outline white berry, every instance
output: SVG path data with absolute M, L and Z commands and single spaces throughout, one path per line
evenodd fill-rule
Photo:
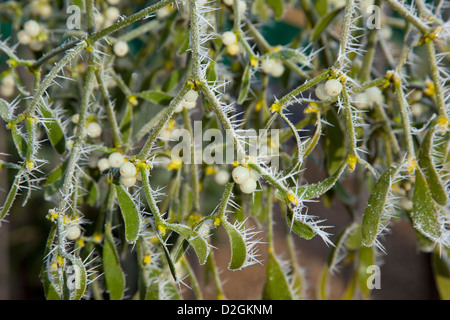
M 271 74 L 273 69 L 274 64 L 274 60 L 270 59 L 265 59 L 267 60 L 263 60 L 261 64 L 261 67 L 264 73 L 269 74 Z
M 111 5 L 118 5 L 120 2 L 120 0 L 107 0 L 107 2 Z
M 97 166 L 100 171 L 102 171 L 106 170 L 111 167 L 109 160 L 106 158 L 102 158 L 97 161 Z
M 341 82 L 339 80 L 335 79 L 330 79 L 327 81 L 326 82 L 324 87 L 326 92 L 329 96 L 337 96 L 341 92 L 343 87 Z
M 136 168 L 134 164 L 130 162 L 124 162 L 120 167 L 120 171 L 121 177 L 126 178 L 135 177 L 137 173 L 137 172 Z
M 229 180 L 230 176 L 230 173 L 226 170 L 219 170 L 216 174 L 214 179 L 217 184 L 222 185 L 226 184 Z
M 275 60 L 270 73 L 273 77 L 277 78 L 283 75 L 285 69 L 281 61 L 277 60 Z
M 228 6 L 232 6 L 233 4 L 233 0 L 223 0 L 224 3 Z
M 86 131 L 89 137 L 94 138 L 99 138 L 102 132 L 102 127 L 96 122 L 91 122 L 87 124 Z
M 120 15 L 120 11 L 115 7 L 108 7 L 105 12 L 105 17 L 107 21 L 111 22 L 115 22 L 118 18 Z
M 24 25 L 24 26 L 23 30 L 32 38 L 37 37 L 40 31 L 40 27 L 39 23 L 33 20 L 28 20 Z
M 329 96 L 325 90 L 325 86 L 324 84 L 320 84 L 316 87 L 315 92 L 315 93 L 318 99 L 321 100 L 326 100 L 330 97 Z
M 77 226 L 72 226 L 68 231 L 66 237 L 69 240 L 74 240 L 78 239 L 81 235 L 81 229 Z
M 234 168 L 232 172 L 232 177 L 235 182 L 239 184 L 243 183 L 247 180 L 248 180 L 250 175 L 250 171 L 246 168 L 241 166 L 237 166 L 239 167 Z
M 227 46 L 232 44 L 236 44 L 237 42 L 237 38 L 234 32 L 230 31 L 227 31 L 222 34 L 222 38 L 223 44 Z
M 377 87 L 373 87 L 366 89 L 365 93 L 369 102 L 375 103 L 380 105 L 384 103 L 384 97 L 382 91 Z
M 24 45 L 28 45 L 31 41 L 32 38 L 28 35 L 28 33 L 23 30 L 22 30 L 18 32 L 17 37 L 20 44 Z
M 127 43 L 123 41 L 119 41 L 115 43 L 113 49 L 116 56 L 121 57 L 126 56 L 129 51 L 129 47 Z
M 233 55 L 235 55 L 239 53 L 239 46 L 236 44 L 231 44 L 226 46 L 226 51 L 227 49 L 228 54 Z
M 11 97 L 14 93 L 15 92 L 15 88 L 14 87 L 2 86 L 4 85 L 0 86 L 0 95 L 6 98 L 7 98 Z
M 361 109 L 365 109 L 369 107 L 370 103 L 368 98 L 365 92 L 361 92 L 361 93 L 356 94 L 353 99 L 353 103 L 357 108 Z
M 123 164 L 124 160 L 125 160 L 123 155 L 119 152 L 114 152 L 109 155 L 108 159 L 111 166 L 112 167 L 119 167 Z
M 14 78 L 11 74 L 7 74 L 1 81 L 1 85 L 5 87 L 15 87 L 15 83 Z
M 244 183 L 240 184 L 240 188 L 242 192 L 246 194 L 250 194 L 254 192 L 257 186 L 256 180 L 249 178 Z
M 136 177 L 132 177 L 124 178 L 126 177 L 121 177 L 120 182 L 121 180 L 122 185 L 125 187 L 131 187 L 135 185 L 136 183 L 136 179 L 137 181 Z
M 194 109 L 196 106 L 196 101 L 191 101 L 193 102 L 189 101 L 183 100 L 181 104 L 182 104 L 182 105 L 185 109 L 190 110 Z
M 190 90 L 185 94 L 184 99 L 185 100 L 189 102 L 195 102 L 198 98 L 199 95 L 197 91 L 193 90 Z
M 260 173 L 253 169 L 250 169 L 250 178 L 256 181 L 260 179 L 261 176 Z

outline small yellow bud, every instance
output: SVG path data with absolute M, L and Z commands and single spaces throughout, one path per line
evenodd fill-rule
M 426 87 L 427 88 L 423 89 L 424 94 L 428 95 L 426 96 L 431 96 L 435 95 L 435 87 L 433 82 L 429 80 L 426 80 L 425 83 Z
M 250 63 L 252 67 L 257 68 L 258 66 L 258 62 L 257 58 L 253 57 L 250 58 Z
M 143 262 L 145 265 L 149 265 L 150 264 L 152 260 L 150 254 L 146 254 L 144 257 Z
M 221 221 L 221 219 L 217 217 L 214 219 L 214 227 L 216 227 L 220 225 Z
M 417 167 L 417 162 L 415 158 L 409 158 L 407 161 L 407 170 L 409 175 L 410 173 L 410 175 L 414 173 L 414 172 Z
M 207 166 L 205 169 L 205 175 L 212 175 L 217 173 L 217 169 L 213 166 Z
M 289 202 L 296 206 L 299 204 L 299 201 L 297 197 L 294 193 L 290 192 L 292 193 L 289 193 L 288 198 Z
M 317 104 L 315 103 L 310 103 L 308 107 L 306 109 L 305 107 L 304 113 L 308 114 L 309 113 L 315 113 L 319 112 L 319 109 Z
M 57 259 L 57 264 L 60 266 L 64 264 L 65 262 L 65 258 L 61 256 L 58 256 Z
M 352 154 L 348 156 L 347 162 L 349 165 L 351 171 L 353 172 L 355 168 L 358 161 L 358 159 L 356 155 Z
M 270 110 L 272 113 L 279 112 L 277 113 L 281 112 L 282 108 L 281 104 L 277 101 L 278 102 L 273 103 L 270 109 Z
M 161 235 L 165 235 L 166 231 L 166 229 L 163 225 L 159 224 L 161 225 L 157 225 L 159 226 L 157 227 L 159 232 Z
M 138 105 L 138 101 L 136 96 L 133 95 L 128 98 L 129 103 L 133 105 L 133 106 L 137 106 Z
M 169 164 L 167 168 L 169 170 L 177 169 L 181 167 L 183 163 L 181 159 L 180 158 L 176 158 L 172 160 Z
M 449 123 L 449 119 L 447 117 L 443 116 L 439 116 L 437 119 L 437 124 L 439 131 L 440 134 L 444 134 L 448 129 Z

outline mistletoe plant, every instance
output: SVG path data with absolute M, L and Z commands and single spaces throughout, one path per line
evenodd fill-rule
M 321 284 L 324 299 L 328 273 L 335 271 L 345 257 L 353 261 L 354 278 L 347 291 L 347 298 L 370 298 L 367 267 L 375 265 L 378 252 L 384 250 L 385 233 L 393 219 L 408 219 L 416 232 L 418 248 L 432 254 L 441 298 L 449 298 L 450 231 L 449 226 L 449 75 L 447 69 L 450 27 L 445 18 L 448 1 L 398 0 L 348 1 L 272 0 L 172 0 L 150 1 L 83 0 L 61 1 L 35 0 L 31 1 L 5 1 L 0 4 L 1 15 L 9 19 L 12 33 L 0 40 L 2 59 L 0 115 L 6 141 L 0 162 L 1 174 L 12 176 L 0 213 L 0 221 L 8 221 L 17 207 L 36 197 L 44 198 L 47 213 L 41 217 L 50 230 L 42 256 L 41 280 L 46 299 L 123 299 L 181 299 L 188 284 L 197 299 L 204 298 L 192 264 L 205 265 L 214 282 L 217 299 L 226 298 L 214 256 L 216 235 L 221 229 L 228 235 L 231 253 L 228 268 L 232 271 L 263 263 L 267 280 L 260 295 L 263 299 L 291 299 L 305 297 L 305 280 L 296 260 L 293 237 L 321 238 L 331 251 Z M 353 221 L 335 237 L 324 219 L 308 212 L 308 202 L 335 197 L 346 205 Z M 286 221 L 290 260 L 282 261 L 274 246 L 273 215 L 280 214 Z M 288 16 L 294 16 L 293 23 L 301 26 L 287 44 L 278 43 L 266 29 Z M 359 210 L 342 181 L 352 176 L 369 195 L 364 211 Z M 305 180 L 309 162 L 325 166 L 328 177 L 313 184 Z M 126 253 L 134 253 L 138 284 L 132 284 L 123 267 Z M 263 260 L 262 243 L 267 243 L 267 258 Z

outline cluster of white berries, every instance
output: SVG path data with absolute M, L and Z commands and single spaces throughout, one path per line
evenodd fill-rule
M 120 180 L 123 186 L 127 187 L 131 187 L 135 185 L 137 180 L 141 180 L 141 174 L 137 171 L 136 167 L 133 163 L 126 160 L 122 153 L 118 152 L 112 152 L 108 158 L 102 158 L 98 160 L 97 164 L 98 170 L 102 171 L 106 170 L 112 167 L 115 168 L 119 168 Z
M 260 174 L 252 168 L 242 166 L 238 166 L 232 170 L 232 177 L 235 183 L 239 184 L 240 188 L 243 193 L 250 194 L 254 192 L 257 186 L 257 182 L 260 178 Z
M 52 7 L 49 2 L 49 0 L 34 0 L 30 5 L 30 11 L 33 15 L 37 15 L 42 19 L 47 19 L 51 17 L 52 13 L 53 12 Z
M 47 39 L 47 34 L 46 36 L 45 30 L 39 23 L 34 20 L 28 20 L 24 25 L 22 30 L 17 33 L 17 37 L 20 44 L 24 45 L 28 45 L 31 50 L 35 51 L 39 51 L 43 49 L 45 40 Z
M 192 89 L 186 93 L 181 102 L 177 105 L 175 109 L 175 113 L 179 113 L 183 111 L 183 109 L 191 110 L 195 108 L 196 106 L 196 102 L 198 98 L 199 95 L 197 91 L 196 91 Z
M 231 31 L 227 31 L 223 33 L 221 38 L 223 43 L 226 47 L 226 51 L 231 55 L 235 55 L 239 53 L 240 49 L 239 44 L 238 46 L 238 41 L 237 37 L 235 33 Z
M 0 90 L 0 95 L 6 98 L 8 98 L 12 96 L 14 94 L 15 90 L 15 82 L 13 76 L 10 74 L 8 74 L 1 79 Z
M 285 69 L 281 60 L 275 59 L 266 59 L 261 63 L 261 67 L 264 73 L 268 74 L 275 78 L 281 77 L 285 70 Z
M 113 48 L 114 54 L 119 57 L 123 57 L 128 54 L 129 50 L 129 46 L 128 46 L 127 42 L 123 41 L 118 41 L 114 44 Z
M 322 83 L 317 86 L 315 90 L 315 93 L 318 99 L 322 100 L 326 100 L 332 97 L 334 97 L 340 94 L 343 88 L 342 82 L 336 79 L 330 79 L 325 82 L 325 84 Z
M 360 109 L 366 109 L 370 107 L 374 104 L 382 105 L 384 102 L 384 97 L 382 91 L 377 87 L 371 87 L 362 92 L 355 94 L 353 98 L 353 105 Z

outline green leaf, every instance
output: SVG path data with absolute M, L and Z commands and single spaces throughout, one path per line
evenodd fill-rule
M 103 266 L 107 288 L 109 292 L 109 296 L 111 300 L 120 300 L 123 298 L 123 294 L 125 287 L 125 279 L 120 263 L 119 255 L 115 245 L 111 231 L 108 227 L 105 231 L 103 250 L 102 256 Z
M 420 168 L 416 168 L 415 175 L 415 185 L 413 197 L 413 209 L 411 213 L 411 218 L 414 228 L 425 236 L 432 240 L 440 238 L 441 234 L 441 228 L 438 215 L 438 209 L 435 204 L 429 187 L 426 181 L 425 177 Z
M 429 130 L 424 139 L 420 148 L 418 157 L 419 161 L 418 163 L 425 177 L 433 198 L 440 205 L 445 206 L 448 200 L 447 192 L 444 186 L 432 160 L 431 154 L 433 143 L 433 139 L 437 126 L 433 125 Z
M 269 6 L 270 8 L 274 10 L 275 18 L 278 19 L 282 17 L 284 12 L 284 0 L 266 0 L 266 2 Z
M 238 104 L 242 104 L 245 100 L 247 97 L 250 86 L 251 66 L 249 63 L 245 68 L 243 73 L 242 78 L 240 90 L 238 100 Z
M 132 134 L 133 111 L 133 105 L 129 102 L 128 102 L 123 116 L 122 118 L 119 126 L 124 143 L 126 143 L 131 136 Z
M 177 233 L 185 239 L 194 249 L 198 257 L 200 264 L 205 264 L 209 253 L 209 246 L 206 240 L 198 234 L 198 233 L 187 226 L 179 224 L 174 224 L 164 223 L 164 227 L 165 227 Z
M 67 166 L 68 160 L 64 160 L 66 161 L 61 162 L 57 167 L 50 172 L 44 180 L 43 179 L 42 185 L 46 186 L 54 183 L 60 179 L 65 171 Z
M 432 258 L 434 275 L 436 284 L 441 300 L 450 300 L 450 264 L 449 251 L 444 249 L 442 253 L 437 248 L 433 253 Z
M 328 0 L 315 0 L 314 3 L 317 13 L 321 16 L 322 16 L 327 13 L 328 9 Z
M 352 223 L 343 230 L 338 236 L 335 241 L 335 246 L 331 248 L 328 258 L 327 264 L 330 271 L 333 272 L 339 263 L 344 257 L 345 250 L 348 238 L 354 233 L 355 229 L 359 229 L 359 225 L 355 223 Z
M 292 212 L 288 209 L 286 216 L 287 220 L 287 222 L 292 231 L 301 237 L 308 240 L 312 239 L 316 234 L 316 233 L 312 228 L 312 227 L 305 223 L 295 220 L 292 223 Z
M 5 101 L 6 100 L 0 99 L 0 116 L 6 123 L 9 119 L 9 104 Z
M 292 294 L 289 285 L 288 281 L 279 262 L 272 251 L 270 251 L 269 254 L 266 267 L 266 281 L 264 286 L 263 295 L 263 300 L 292 300 Z
M 14 144 L 18 153 L 21 157 L 24 157 L 26 153 L 26 142 L 22 135 L 21 134 L 16 124 L 13 124 L 11 127 L 11 131 L 13 139 Z
M 247 258 L 247 250 L 245 242 L 239 231 L 237 230 L 235 225 L 230 224 L 226 219 L 223 219 L 222 223 L 228 235 L 230 242 L 231 256 L 229 264 L 227 269 L 233 270 L 237 270 L 242 268 Z
M 187 70 L 186 68 L 180 68 L 173 71 L 162 84 L 162 91 L 167 92 L 169 92 L 177 86 L 177 84 L 181 83 L 183 78 L 184 77 Z
M 144 99 L 154 104 L 163 106 L 167 106 L 173 98 L 173 96 L 168 94 L 164 92 L 158 91 L 150 90 L 148 91 L 144 91 L 136 94 L 136 96 Z
M 72 256 L 69 258 L 71 262 L 74 269 L 74 273 L 68 277 L 73 276 L 74 278 L 74 284 L 73 282 L 74 287 L 72 292 L 71 295 L 71 300 L 79 300 L 84 296 L 87 286 L 87 275 L 85 267 L 81 259 L 77 257 Z
M 372 246 L 380 232 L 384 227 L 387 222 L 383 213 L 388 205 L 390 189 L 392 180 L 401 167 L 398 165 L 394 165 L 383 173 L 376 184 L 370 196 L 363 216 L 362 227 L 362 244 L 367 247 Z
M 296 192 L 298 197 L 303 200 L 307 200 L 312 199 L 319 197 L 325 193 L 334 186 L 336 182 L 340 177 L 344 171 L 347 165 L 347 162 L 344 162 L 333 174 L 324 180 L 318 183 L 299 187 Z
M 136 206 L 129 193 L 120 185 L 115 185 L 115 189 L 116 191 L 119 204 L 124 222 L 125 226 L 125 233 L 126 239 L 128 243 L 133 243 L 137 240 L 141 224 L 139 212 Z
M 325 144 L 327 169 L 329 174 L 336 171 L 340 166 L 346 154 L 347 147 L 346 146 L 346 139 L 345 130 L 341 122 L 333 109 L 326 113 L 326 121 L 331 124 L 326 127 Z
M 334 19 L 344 8 L 344 6 L 340 7 L 338 7 L 329 12 L 324 16 L 321 19 L 314 27 L 314 28 L 311 33 L 310 40 L 310 41 L 314 41 L 317 40 Z
M 60 123 L 55 117 L 53 113 L 47 106 L 43 104 L 39 104 L 40 111 L 45 120 L 43 123 L 48 137 L 51 143 L 54 148 L 59 154 L 63 154 L 66 149 L 66 140 L 64 132 Z
M 358 272 L 358 281 L 361 293 L 364 299 L 368 299 L 370 295 L 370 289 L 368 285 L 369 276 L 373 275 L 369 272 L 369 266 L 375 265 L 375 252 L 373 247 L 367 247 L 361 246 L 359 253 L 359 258 L 358 263 L 359 261 Z
M 275 51 L 264 56 L 262 58 L 276 59 L 283 60 L 291 60 L 295 62 L 299 63 L 303 65 L 309 65 L 310 61 L 304 54 L 299 51 L 295 49 L 289 48 L 282 48 L 282 49 Z

